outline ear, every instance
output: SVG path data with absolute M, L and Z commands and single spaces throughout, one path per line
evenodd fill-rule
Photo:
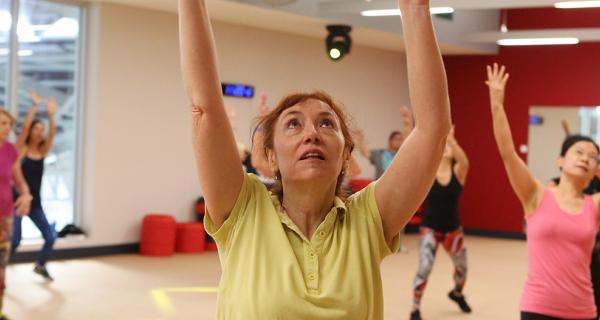
M 564 165 L 565 160 L 563 156 L 559 156 L 556 160 L 556 164 L 559 168 L 561 171 Z
M 269 169 L 274 173 L 278 171 L 277 160 L 275 154 L 272 149 L 266 149 L 266 152 Z

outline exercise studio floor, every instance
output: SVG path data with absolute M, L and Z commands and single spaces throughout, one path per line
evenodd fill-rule
M 87 259 L 50 262 L 48 268 L 56 280 L 47 284 L 32 272 L 33 264 L 18 264 L 10 265 L 7 272 L 7 286 L 4 303 L 6 313 L 16 320 L 60 320 L 121 319 L 125 320 L 186 319 L 202 320 L 215 318 L 216 291 L 220 270 L 217 253 L 207 253 L 200 255 L 179 255 L 169 258 L 149 258 L 136 255 L 119 255 Z M 457 306 L 446 297 L 452 286 L 452 264 L 442 248 L 438 251 L 437 259 L 422 304 L 422 315 L 425 320 L 460 319 L 518 319 L 518 305 L 521 291 L 526 272 L 526 245 L 525 241 L 496 239 L 477 237 L 466 237 L 466 244 L 468 252 L 469 272 L 465 293 L 474 311 L 470 316 L 461 314 Z M 404 238 L 409 253 L 396 254 L 387 258 L 382 265 L 386 319 L 408 319 L 411 303 L 412 283 L 418 264 L 418 235 L 409 235 Z

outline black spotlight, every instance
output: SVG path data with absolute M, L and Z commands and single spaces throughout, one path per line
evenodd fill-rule
M 327 53 L 330 59 L 334 61 L 338 61 L 342 59 L 345 55 L 350 53 L 352 42 L 352 40 L 349 34 L 353 28 L 348 25 L 328 25 L 327 28 L 329 34 L 326 39 L 326 43 Z

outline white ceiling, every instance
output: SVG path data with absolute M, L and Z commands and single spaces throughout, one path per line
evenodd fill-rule
M 309 0 L 207 0 L 211 17 L 216 20 L 313 37 L 324 38 L 326 34 L 325 25 L 331 23 L 341 23 L 353 25 L 352 36 L 355 44 L 394 50 L 402 50 L 401 22 L 399 17 L 362 17 L 359 12 L 370 9 L 389 9 L 397 7 L 397 0 Z M 500 9 L 538 7 L 552 7 L 556 0 L 431 0 L 431 6 L 451 6 L 456 10 L 451 20 L 435 18 L 434 22 L 442 51 L 446 54 L 488 54 L 497 52 L 496 39 L 508 36 L 499 32 Z M 173 12 L 177 12 L 177 0 L 88 0 L 99 2 L 109 2 Z M 570 29 L 557 31 L 563 34 L 575 36 L 581 35 L 584 41 L 600 41 L 600 32 L 596 29 Z M 538 35 L 538 30 L 514 32 L 515 36 L 526 37 Z M 286 5 L 272 5 L 273 2 L 293 2 Z

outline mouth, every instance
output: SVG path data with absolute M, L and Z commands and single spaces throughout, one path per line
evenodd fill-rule
M 303 153 L 302 154 L 299 159 L 300 161 L 307 160 L 326 160 L 322 152 L 316 149 L 310 149 L 312 150 L 308 150 Z
M 581 165 L 577 165 L 576 167 L 583 170 L 584 172 L 588 172 L 589 171 L 587 166 Z

